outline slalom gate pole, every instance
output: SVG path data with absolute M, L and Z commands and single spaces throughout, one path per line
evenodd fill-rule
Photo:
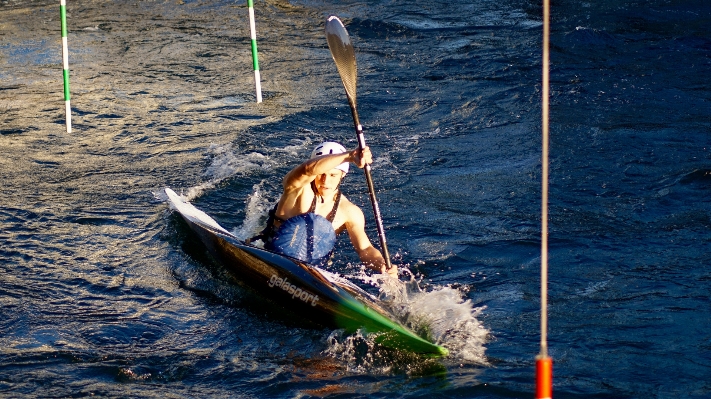
M 548 280 L 548 191 L 549 169 L 549 55 L 550 13 L 550 0 L 543 0 L 543 36 L 542 87 L 542 199 L 541 264 L 541 332 L 540 351 L 536 359 L 536 399 L 552 399 L 552 359 L 548 356 L 547 337 L 547 302 Z
M 71 123 L 70 90 L 69 85 L 69 72 L 68 49 L 67 35 L 66 14 L 66 0 L 60 0 L 61 33 L 62 39 L 63 67 L 63 73 L 64 95 L 66 119 L 66 125 L 67 133 L 71 133 L 72 130 Z
M 256 36 L 255 18 L 253 0 L 248 0 L 250 27 L 251 48 L 255 81 L 256 95 L 257 99 L 257 103 L 262 103 L 262 98 L 259 66 L 258 61 L 258 56 Z

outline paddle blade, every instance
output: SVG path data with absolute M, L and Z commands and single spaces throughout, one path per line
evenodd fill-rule
M 325 31 L 328 45 L 347 94 L 350 101 L 354 104 L 356 103 L 356 82 L 357 78 L 356 61 L 353 47 L 348 34 L 342 22 L 335 16 L 332 16 L 327 19 Z

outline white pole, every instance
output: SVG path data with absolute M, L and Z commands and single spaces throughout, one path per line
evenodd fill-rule
M 63 65 L 64 98 L 65 102 L 66 125 L 67 133 L 71 133 L 72 130 L 71 125 L 70 90 L 69 85 L 69 72 L 68 49 L 67 35 L 66 14 L 66 0 L 60 0 L 61 33 L 62 37 Z
M 547 313 L 548 303 L 548 205 L 549 183 L 549 46 L 550 24 L 550 0 L 543 0 L 543 29 L 542 74 L 542 181 L 541 214 L 542 221 L 541 236 L 541 330 L 540 351 L 536 359 L 536 399 L 551 399 L 553 382 L 552 377 L 553 368 L 552 359 L 548 353 L 547 339 L 548 321 Z
M 257 103 L 262 103 L 261 82 L 258 60 L 257 43 L 256 38 L 255 16 L 254 11 L 253 0 L 248 0 L 250 27 L 251 49 L 252 53 L 255 82 L 256 93 L 257 99 Z

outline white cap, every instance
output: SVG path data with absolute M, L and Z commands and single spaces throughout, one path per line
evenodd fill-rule
M 348 152 L 341 144 L 334 142 L 324 142 L 316 147 L 311 154 L 311 158 L 315 158 L 321 156 L 331 154 L 342 154 Z M 349 171 L 349 162 L 345 162 L 335 167 L 335 168 L 340 170 L 347 174 Z

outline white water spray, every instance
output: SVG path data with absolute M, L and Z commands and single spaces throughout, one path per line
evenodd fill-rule
M 368 276 L 363 268 L 357 275 L 346 276 L 352 280 L 360 280 L 379 289 L 379 297 L 395 315 L 400 322 L 419 334 L 450 350 L 450 360 L 482 365 L 488 364 L 485 354 L 485 344 L 488 340 L 489 331 L 477 318 L 486 307 L 476 307 L 470 299 L 465 299 L 465 292 L 451 286 L 435 286 L 425 290 L 406 267 L 399 266 L 402 271 L 411 276 L 409 281 L 396 280 L 386 275 L 379 274 Z M 356 351 L 365 344 L 359 341 L 370 340 L 358 335 L 341 340 L 330 337 L 328 354 L 339 354 L 339 357 L 349 357 L 340 352 Z
M 248 198 L 246 202 L 245 218 L 241 226 L 233 231 L 234 235 L 243 240 L 245 240 L 256 235 L 265 224 L 265 219 L 269 210 L 273 205 L 266 197 L 263 190 L 264 181 L 263 181 L 253 186 L 253 192 Z

